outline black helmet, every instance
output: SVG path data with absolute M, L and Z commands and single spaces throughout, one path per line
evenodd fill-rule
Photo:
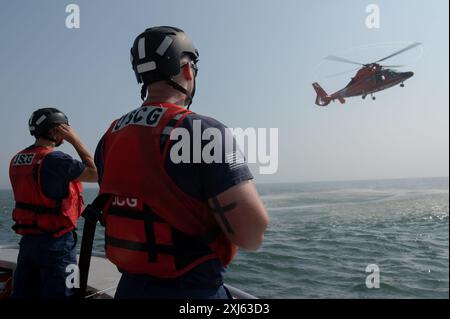
M 69 124 L 67 116 L 59 110 L 55 108 L 42 108 L 35 111 L 31 116 L 29 120 L 29 126 L 30 134 L 36 138 L 41 137 L 54 141 L 54 139 L 48 136 L 49 131 L 53 128 L 60 124 Z
M 143 83 L 142 98 L 145 98 L 147 85 L 159 81 L 163 80 L 184 94 L 191 100 L 194 92 L 191 94 L 171 78 L 181 72 L 180 60 L 183 56 L 187 56 L 193 61 L 194 65 L 198 62 L 199 54 L 193 43 L 183 30 L 174 27 L 166 26 L 160 26 L 147 29 L 136 38 L 131 49 L 131 61 L 138 83 Z

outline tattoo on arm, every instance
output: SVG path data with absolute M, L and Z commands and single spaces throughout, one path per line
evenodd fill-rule
M 225 213 L 235 208 L 238 205 L 234 202 L 233 202 L 227 205 L 223 206 L 222 207 L 220 203 L 216 197 L 212 197 L 212 211 L 215 213 L 219 214 L 220 218 L 226 229 L 229 233 L 233 234 L 234 232 L 230 224 L 226 218 Z

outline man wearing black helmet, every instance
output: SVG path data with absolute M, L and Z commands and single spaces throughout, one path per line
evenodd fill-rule
M 13 229 L 17 234 L 22 235 L 16 270 L 14 276 L 13 298 L 62 298 L 71 297 L 74 293 L 72 289 L 66 285 L 66 267 L 70 264 L 76 264 L 76 237 L 75 228 L 83 207 L 82 190 L 81 182 L 97 182 L 97 174 L 93 158 L 84 146 L 81 140 L 69 124 L 66 115 L 57 109 L 53 108 L 43 108 L 34 112 L 30 118 L 29 125 L 30 133 L 36 139 L 34 144 L 17 153 L 10 162 L 10 177 L 15 199 L 15 207 L 12 214 L 14 222 Z M 83 162 L 73 159 L 68 155 L 54 149 L 65 141 L 72 144 Z
M 268 222 L 268 215 L 251 180 L 252 176 L 239 150 L 227 147 L 225 140 L 228 131 L 223 124 L 212 118 L 196 114 L 189 110 L 195 93 L 198 59 L 199 55 L 192 42 L 182 30 L 172 27 L 155 27 L 148 29 L 137 37 L 131 50 L 131 60 L 138 82 L 142 84 L 141 96 L 144 101 L 143 105 L 114 121 L 99 143 L 96 151 L 95 160 L 99 171 L 100 197 L 104 201 L 103 218 L 105 225 L 106 256 L 123 272 L 116 293 L 116 298 L 229 298 L 223 283 L 224 268 L 233 260 L 238 247 L 255 251 L 261 245 Z M 171 157 L 175 142 L 173 133 L 177 127 L 189 133 L 188 158 L 196 157 L 194 143 L 199 142 L 205 147 L 204 141 L 194 141 L 198 136 L 193 132 L 196 125 L 204 132 L 209 128 L 217 128 L 222 134 L 217 142 L 222 148 L 222 161 L 208 163 L 202 160 L 177 163 Z

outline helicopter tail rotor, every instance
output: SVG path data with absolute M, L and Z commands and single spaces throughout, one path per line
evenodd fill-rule
M 317 94 L 316 101 L 315 100 L 316 105 L 320 106 L 324 106 L 328 105 L 331 101 L 332 99 L 320 85 L 316 82 L 315 81 L 312 85 Z

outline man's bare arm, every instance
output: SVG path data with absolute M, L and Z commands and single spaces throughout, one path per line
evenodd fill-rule
M 264 236 L 264 232 L 268 226 L 269 220 L 268 214 L 261 200 L 253 182 L 249 181 L 245 181 L 216 196 L 209 199 L 209 204 L 215 216 L 218 223 L 230 241 L 240 247 L 250 250 L 256 250 L 261 246 Z
M 74 147 L 80 157 L 81 161 L 87 166 L 84 170 L 76 180 L 84 182 L 97 182 L 98 178 L 97 171 L 94 161 L 93 156 L 89 152 L 84 145 L 82 141 L 76 133 L 73 128 L 65 124 L 62 124 L 54 129 L 56 134 L 60 136 Z

